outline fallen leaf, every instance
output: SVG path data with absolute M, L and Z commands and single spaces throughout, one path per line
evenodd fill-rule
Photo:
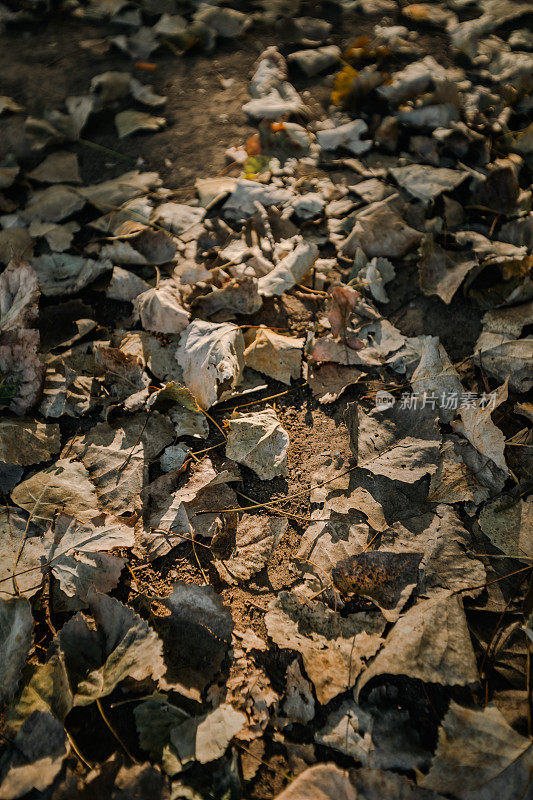
M 504 455 L 505 441 L 504 435 L 500 429 L 493 424 L 491 417 L 492 411 L 507 399 L 507 381 L 495 391 L 494 402 L 489 402 L 483 407 L 479 401 L 463 406 L 459 410 L 460 421 L 456 421 L 452 425 L 455 431 L 465 437 L 480 454 L 493 461 L 500 470 L 507 475 L 509 474 Z
M 118 113 L 115 117 L 115 123 L 119 138 L 124 138 L 140 131 L 157 131 L 166 125 L 166 119 L 161 117 L 156 117 L 148 113 L 130 109 Z
M 44 547 L 40 536 L 29 519 L 13 509 L 5 507 L 0 510 L 0 529 L 2 534 L 0 542 L 0 596 L 4 601 L 18 596 L 31 597 L 41 588 L 43 577 L 43 562 L 45 554 Z
M 260 326 L 254 338 L 244 352 L 245 362 L 247 366 L 290 386 L 291 379 L 300 378 L 302 355 L 304 340 L 280 335 L 265 326 Z
M 462 707 L 452 700 L 448 711 L 439 730 L 439 743 L 429 772 L 422 782 L 423 786 L 463 799 L 476 797 L 482 800 L 497 796 L 509 800 L 527 791 L 533 755 L 530 741 L 516 733 L 507 723 L 501 713 L 491 704 L 482 710 Z
M 276 800 L 356 800 L 357 796 L 356 791 L 349 780 L 348 773 L 333 764 L 319 764 L 306 770 L 290 783 L 287 788 L 277 795 Z
M 214 563 L 221 579 L 230 584 L 237 584 L 242 581 L 248 580 L 251 576 L 262 570 L 268 563 L 273 552 L 287 528 L 287 520 L 250 515 L 244 514 L 237 526 L 235 548 L 229 558 L 217 558 Z
M 145 330 L 161 333 L 180 333 L 186 328 L 189 322 L 189 314 L 183 307 L 179 290 L 173 281 L 169 279 L 161 282 L 158 287 L 151 288 L 137 296 L 135 300 L 135 306 L 139 313 L 142 325 Z
M 266 297 L 278 296 L 293 287 L 296 283 L 300 283 L 304 276 L 312 267 L 318 255 L 317 246 L 312 244 L 301 243 L 288 255 L 283 259 L 266 275 L 259 278 L 258 285 L 259 294 Z
M 262 411 L 246 413 L 235 412 L 229 420 L 229 431 L 226 448 L 227 457 L 245 465 L 251 469 L 263 480 L 269 480 L 279 475 L 287 475 L 287 451 L 289 444 L 289 436 L 281 425 L 273 408 L 269 406 Z
M 170 688 L 177 687 L 180 692 L 199 701 L 202 692 L 217 674 L 230 647 L 233 628 L 233 619 L 230 611 L 210 586 L 199 586 L 179 582 L 173 585 L 172 593 L 163 602 L 170 612 L 170 616 L 160 617 L 155 621 L 158 632 L 163 642 L 167 670 L 161 685 Z M 186 641 L 187 647 L 181 645 Z
M 176 353 L 176 358 L 183 371 L 185 383 L 202 407 L 207 409 L 230 393 L 240 382 L 244 365 L 244 340 L 240 331 L 236 326 L 228 323 L 217 324 L 195 320 L 183 332 Z
M 478 673 L 473 649 L 461 600 L 458 596 L 443 591 L 432 599 L 420 600 L 399 619 L 387 637 L 384 645 L 374 660 L 362 675 L 357 687 L 357 696 L 372 679 L 386 675 L 403 675 L 429 683 L 463 686 L 478 683 Z
M 0 765 L 3 775 L 0 785 L 0 795 L 7 800 L 13 800 L 35 790 L 42 792 L 51 785 L 61 769 L 64 760 L 69 752 L 70 748 L 64 726 L 50 714 L 36 711 L 26 720 L 18 731 L 10 748 L 4 754 Z
M 51 459 L 52 455 L 58 453 L 60 449 L 60 432 L 59 425 L 50 423 L 43 424 L 35 420 L 23 419 L 5 419 L 0 422 L 0 461 L 26 466 L 36 464 Z
M 1 657 L 0 678 L 1 684 L 0 696 L 2 704 L 12 698 L 16 690 L 25 664 L 33 642 L 33 618 L 29 601 L 23 597 L 17 597 L 7 600 L 0 597 L 0 653 Z
M 381 635 L 386 624 L 381 614 L 359 613 L 343 618 L 321 605 L 311 605 L 298 598 L 294 593 L 281 592 L 270 605 L 265 620 L 269 637 L 282 649 L 290 649 L 301 653 L 305 670 L 314 685 L 318 701 L 323 704 L 351 688 L 364 668 L 364 662 L 376 653 L 382 642 Z

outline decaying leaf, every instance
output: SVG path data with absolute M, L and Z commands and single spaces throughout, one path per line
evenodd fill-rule
M 64 726 L 50 714 L 37 711 L 25 720 L 18 732 L 10 748 L 4 753 L 0 767 L 2 778 L 0 782 L 0 795 L 7 800 L 14 800 L 34 790 L 42 792 L 50 786 L 61 769 L 63 761 L 69 752 L 70 748 Z
M 23 668 L 32 645 L 33 635 L 33 619 L 30 605 L 27 599 L 23 597 L 15 597 L 9 600 L 0 597 L 0 688 L 0 699 L 2 703 L 12 698 L 19 682 Z
M 185 383 L 201 406 L 207 409 L 230 393 L 240 382 L 244 365 L 244 340 L 241 332 L 234 324 L 216 324 L 195 320 L 183 332 L 176 353 L 176 358 L 183 371 Z
M 290 386 L 291 379 L 296 379 L 300 377 L 302 356 L 303 340 L 280 335 L 264 326 L 261 326 L 252 342 L 247 347 L 244 353 L 245 365 Z
M 508 556 L 519 559 L 528 559 L 528 555 L 533 551 L 533 505 L 531 501 L 518 499 L 503 495 L 486 504 L 479 515 L 479 524 L 483 532 L 489 539 L 493 545 Z
M 461 600 L 458 596 L 443 591 L 433 599 L 421 600 L 398 620 L 386 639 L 383 647 L 370 666 L 363 674 L 357 686 L 357 695 L 373 679 L 387 674 L 404 675 L 430 683 L 464 686 L 478 682 L 478 670 Z
M 132 610 L 115 599 L 90 590 L 88 597 L 89 606 L 97 625 L 96 629 L 89 625 L 84 615 L 79 612 L 64 625 L 53 640 L 48 657 L 49 661 L 56 657 L 64 662 L 75 705 L 85 706 L 111 693 L 116 686 L 127 677 L 140 681 L 150 676 L 156 681 L 161 678 L 165 671 L 162 653 L 162 643 L 153 629 Z
M 102 274 L 112 269 L 112 263 L 107 259 L 97 260 L 69 254 L 54 253 L 50 255 L 44 255 L 34 259 L 32 265 L 38 277 L 41 290 L 45 296 L 54 296 L 76 293 L 89 284 Z
M 420 285 L 423 292 L 428 295 L 437 295 L 447 304 L 449 304 L 465 277 L 477 264 L 477 260 L 467 254 L 459 252 L 447 251 L 435 243 L 431 237 L 425 237 L 421 247 L 421 257 L 419 264 Z
M 277 264 L 267 275 L 259 278 L 258 287 L 259 294 L 266 297 L 278 296 L 300 282 L 304 276 L 312 267 L 318 255 L 317 247 L 312 244 L 302 243 Z
M 526 792 L 530 783 L 530 776 L 533 754 L 530 741 L 516 733 L 507 723 L 501 713 L 491 704 L 482 710 L 463 707 L 452 701 L 439 731 L 439 742 L 429 774 L 422 781 L 423 786 L 466 800 L 477 798 L 484 800 L 494 797 L 510 800 Z
M 193 584 L 176 583 L 170 596 L 165 599 L 164 603 L 170 612 L 170 616 L 157 618 L 157 629 L 163 642 L 167 671 L 162 682 L 162 686 L 170 688 L 177 687 L 179 691 L 199 701 L 201 693 L 216 675 L 230 646 L 233 627 L 233 619 L 230 611 L 210 586 L 197 586 Z
M 28 518 L 11 508 L 5 507 L 0 510 L 0 597 L 4 599 L 14 598 L 18 596 L 31 597 L 40 589 L 43 578 L 43 565 L 45 554 L 43 543 L 35 527 Z
M 0 461 L 26 466 L 48 460 L 60 450 L 60 434 L 59 425 L 50 423 L 46 424 L 39 423 L 35 420 L 17 419 L 6 419 L 0 422 Z
M 344 596 L 357 595 L 368 597 L 375 601 L 389 621 L 395 621 L 418 583 L 418 570 L 423 554 L 414 552 L 398 554 L 381 550 L 362 552 L 338 562 L 332 572 L 332 582 Z
M 164 280 L 157 288 L 152 288 L 138 295 L 135 300 L 135 305 L 140 315 L 142 327 L 146 330 L 169 334 L 181 333 L 187 326 L 189 321 L 189 315 L 182 305 L 180 293 L 172 280 Z
M 381 614 L 356 614 L 343 618 L 321 604 L 313 606 L 301 600 L 293 593 L 281 592 L 271 605 L 265 617 L 265 621 L 269 636 L 280 648 L 294 650 L 301 653 L 306 672 L 313 683 L 319 703 L 324 704 L 353 686 L 358 676 L 364 669 L 364 662 L 376 653 L 382 642 L 381 635 L 386 624 Z
M 248 579 L 267 565 L 271 555 L 287 528 L 287 520 L 249 515 L 244 514 L 237 526 L 235 549 L 229 558 L 225 559 L 219 558 L 214 562 L 221 578 L 229 584 L 235 584 Z
M 261 411 L 246 413 L 234 412 L 229 421 L 229 431 L 226 449 L 226 454 L 229 458 L 245 465 L 254 471 L 261 479 L 269 480 L 278 475 L 287 475 L 287 451 L 289 444 L 289 436 L 281 425 L 273 408 L 268 407 Z
M 508 470 L 504 456 L 505 438 L 501 430 L 492 422 L 491 415 L 494 409 L 507 399 L 507 382 L 506 382 L 496 390 L 494 398 L 489 402 L 482 405 L 480 401 L 461 407 L 459 411 L 460 421 L 456 421 L 452 426 L 456 432 L 465 437 L 479 453 L 491 460 L 503 473 L 508 474 Z
M 277 800 L 356 800 L 357 796 L 356 791 L 350 781 L 347 773 L 333 764 L 319 764 L 304 771 L 284 790 L 277 796 Z

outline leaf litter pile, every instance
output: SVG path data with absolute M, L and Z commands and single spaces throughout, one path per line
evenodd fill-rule
M 253 9 L 218 5 L 88 0 L 66 4 L 62 13 L 101 24 L 103 37 L 80 42 L 94 56 L 122 50 L 123 70 L 96 71 L 85 91 L 38 116 L 27 115 L 18 97 L 0 97 L 2 122 L 19 114 L 24 124 L 25 156 L 9 155 L 0 166 L 0 487 L 0 595 L 2 727 L 0 798 L 114 798 L 342 800 L 517 800 L 532 797 L 531 694 L 533 627 L 532 405 L 527 394 L 533 385 L 532 51 L 531 6 L 514 0 L 467 0 L 399 6 L 391 0 L 347 0 L 335 7 L 335 23 L 297 3 L 259 3 Z M 155 171 L 135 169 L 91 183 L 81 181 L 77 149 L 90 120 L 114 119 L 117 141 L 164 129 L 166 98 L 157 83 L 159 53 L 212 52 L 222 39 L 240 44 L 256 30 L 269 40 L 254 66 L 242 114 L 257 131 L 229 148 L 223 173 L 199 178 L 187 201 Z M 1 4 L 0 15 L 8 32 L 41 19 L 46 3 Z M 346 22 L 369 35 L 338 40 Z

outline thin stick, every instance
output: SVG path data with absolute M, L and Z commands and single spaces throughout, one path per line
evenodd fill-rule
M 96 704 L 101 715 L 106 725 L 115 738 L 122 748 L 128 757 L 133 763 L 138 764 L 139 762 L 135 758 L 129 751 L 127 747 L 120 737 L 118 733 L 115 729 L 111 723 L 104 710 L 100 699 L 99 698 L 96 700 Z
M 65 731 L 70 744 L 73 750 L 81 762 L 91 771 L 94 767 L 82 754 L 75 741 L 71 733 L 67 731 Z

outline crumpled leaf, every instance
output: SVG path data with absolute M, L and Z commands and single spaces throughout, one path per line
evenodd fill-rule
M 237 526 L 235 548 L 229 558 L 217 558 L 214 563 L 221 578 L 229 584 L 235 584 L 247 580 L 266 566 L 273 552 L 287 528 L 287 520 L 244 514 Z
M 404 675 L 430 683 L 464 686 L 478 682 L 477 666 L 462 604 L 459 596 L 443 591 L 432 599 L 420 600 L 397 621 L 377 656 L 361 677 L 357 689 L 357 696 L 372 679 L 386 675 Z
M 343 244 L 342 251 L 345 256 L 349 257 L 354 255 L 358 247 L 362 249 L 368 258 L 378 257 L 397 258 L 406 254 L 416 246 L 422 238 L 422 234 L 408 225 L 393 205 L 398 199 L 398 195 L 392 195 L 384 200 L 373 203 L 357 214 L 355 224 L 352 231 Z
M 33 642 L 33 618 L 29 601 L 23 597 L 17 597 L 7 600 L 0 596 L 0 703 L 11 699 L 15 692 L 19 682 L 21 674 Z M 0 584 L 0 590 L 5 589 L 5 584 Z
M 474 347 L 476 362 L 482 364 L 484 370 L 501 382 L 508 378 L 510 389 L 519 392 L 527 392 L 533 385 L 530 368 L 530 363 L 533 356 L 533 337 L 518 338 L 524 328 L 532 318 L 533 310 L 533 301 L 520 306 L 487 312 L 483 318 L 483 330 Z
M 224 311 L 227 315 L 240 314 L 254 314 L 261 308 L 263 302 L 258 293 L 258 282 L 256 278 L 251 276 L 245 276 L 229 280 L 221 289 L 215 289 L 207 295 L 203 295 L 196 300 L 194 305 L 198 307 L 208 316 Z
M 6 800 L 14 800 L 34 790 L 41 792 L 47 789 L 57 776 L 70 749 L 65 730 L 62 724 L 50 714 L 36 711 L 23 723 L 10 747 L 4 754 L 0 768 L 3 774 L 0 784 L 0 795 Z
M 43 577 L 43 562 L 45 553 L 41 537 L 28 519 L 19 512 L 9 507 L 5 507 L 0 510 L 0 597 L 4 599 L 14 598 L 18 595 L 25 597 L 31 597 L 40 589 Z
M 375 474 L 383 475 L 391 479 L 410 484 L 425 475 L 435 473 L 441 438 L 436 419 L 436 413 L 428 409 L 423 411 L 404 408 L 400 408 L 397 404 L 385 410 L 374 409 L 367 416 L 355 403 L 349 405 L 345 415 L 345 419 L 350 433 L 351 447 L 357 458 L 357 464 Z
M 238 478 L 228 470 L 222 470 L 219 474 L 215 471 L 210 460 L 206 458 L 198 465 L 187 484 L 174 491 L 178 479 L 170 475 L 157 480 L 146 488 L 144 500 L 149 504 L 149 525 L 152 533 L 141 536 L 141 546 L 151 560 L 166 554 L 174 547 L 185 541 L 197 536 L 213 538 L 223 526 L 222 510 L 226 507 L 231 508 L 236 506 L 237 498 L 233 490 L 226 483 Z
M 163 600 L 164 604 L 170 611 L 170 616 L 158 617 L 155 621 L 157 630 L 163 642 L 167 671 L 161 684 L 165 688 L 178 687 L 178 691 L 199 701 L 201 693 L 217 674 L 230 647 L 233 624 L 231 612 L 223 603 L 211 586 L 200 586 L 179 582 L 174 584 L 172 594 Z
M 419 267 L 420 286 L 425 295 L 438 295 L 445 303 L 449 304 L 465 277 L 478 264 L 477 259 L 462 252 L 456 253 L 442 248 L 434 242 L 433 237 L 427 236 L 422 243 Z
M 302 350 L 305 340 L 281 335 L 264 326 L 260 326 L 254 338 L 244 352 L 245 362 L 247 366 L 290 386 L 291 379 L 296 379 L 300 377 L 302 356 Z
M 227 457 L 245 465 L 251 469 L 263 480 L 269 480 L 279 475 L 287 475 L 287 451 L 289 444 L 289 437 L 279 421 L 275 411 L 272 407 L 268 407 L 259 412 L 241 413 L 235 412 L 229 420 L 229 431 L 226 448 Z
M 509 557 L 528 560 L 528 556 L 533 550 L 533 502 L 526 500 L 517 499 L 503 495 L 484 506 L 479 517 L 479 524 L 484 534 L 488 537 L 492 544 Z
M 429 772 L 422 782 L 423 786 L 450 794 L 463 800 L 487 800 L 491 797 L 498 797 L 507 800 L 526 794 L 530 783 L 530 773 L 533 760 L 533 749 L 529 740 L 515 732 L 508 724 L 499 710 L 491 704 L 482 710 L 463 707 L 452 700 L 448 711 L 439 730 L 439 743 Z
M 112 263 L 108 259 L 98 260 L 70 254 L 56 253 L 49 255 L 43 255 L 34 259 L 32 265 L 38 277 L 41 290 L 44 296 L 53 296 L 73 294 L 84 288 L 102 274 L 112 269 Z
M 54 515 L 58 510 L 75 517 L 81 521 L 88 521 L 98 514 L 98 499 L 93 486 L 89 479 L 89 473 L 83 465 L 77 461 L 67 458 L 57 460 L 53 465 L 33 475 L 21 483 L 13 490 L 11 497 L 14 503 L 31 513 L 33 522 L 40 527 L 46 527 L 52 520 Z
M 44 424 L 32 419 L 5 419 L 0 422 L 0 461 L 26 466 L 35 464 L 48 460 L 60 450 L 60 432 L 59 425 L 51 423 Z
M 40 295 L 37 275 L 28 262 L 12 260 L 0 276 L 0 331 L 6 331 L 32 327 L 38 315 L 38 303 Z
M 251 117 L 258 120 L 265 119 L 275 120 L 282 116 L 300 113 L 304 111 L 304 105 L 299 95 L 292 85 L 286 80 L 287 74 L 287 66 L 285 60 L 276 47 L 271 45 L 262 53 L 257 63 L 256 69 L 250 84 L 250 92 L 252 99 L 243 105 L 243 111 Z
M 363 288 L 370 293 L 373 298 L 379 302 L 385 303 L 389 302 L 389 298 L 384 288 L 384 286 L 395 278 L 396 274 L 393 264 L 387 258 L 373 258 L 369 262 L 360 250 L 361 259 L 356 258 L 353 273 L 359 268 L 355 277 L 363 284 Z
M 507 381 L 495 391 L 495 402 L 485 404 L 484 408 L 479 400 L 474 402 L 459 409 L 460 421 L 455 421 L 452 425 L 455 431 L 465 437 L 479 453 L 493 461 L 500 470 L 507 475 L 509 473 L 504 456 L 505 438 L 501 430 L 493 424 L 491 417 L 492 411 L 507 399 Z
M 155 631 L 132 610 L 115 599 L 90 590 L 88 597 L 89 606 L 97 624 L 97 629 L 90 627 L 84 615 L 80 611 L 62 627 L 50 646 L 48 660 L 58 657 L 64 662 L 72 692 L 74 705 L 85 706 L 111 693 L 120 682 L 129 677 L 138 681 L 151 677 L 157 682 L 165 672 L 161 642 Z
M 245 715 L 228 704 L 224 704 L 202 717 L 192 718 L 172 728 L 170 734 L 170 739 L 181 767 L 193 760 L 203 764 L 216 760 L 222 757 L 232 739 L 241 729 L 245 723 L 246 719 Z M 179 770 L 175 768 L 169 774 L 173 774 Z
M 388 100 L 391 105 L 395 105 L 415 97 L 425 91 L 430 87 L 433 80 L 445 78 L 447 72 L 433 57 L 428 55 L 421 60 L 409 64 L 402 70 L 395 72 L 390 82 L 378 88 L 378 94 Z
M 152 215 L 151 222 L 158 224 L 171 233 L 180 236 L 202 221 L 205 215 L 205 209 L 183 204 L 168 202 L 158 206 Z
M 357 794 L 349 779 L 348 774 L 335 765 L 330 763 L 315 765 L 305 770 L 278 795 L 275 800 L 357 800 Z
M 157 131 L 166 125 L 166 119 L 161 117 L 156 117 L 148 113 L 139 111 L 133 109 L 129 109 L 118 113 L 115 117 L 115 124 L 117 129 L 118 137 L 121 139 L 139 131 Z
M 58 581 L 61 589 L 69 597 L 76 597 L 85 602 L 91 589 L 105 593 L 116 587 L 125 559 L 110 555 L 106 552 L 116 547 L 131 547 L 134 542 L 133 529 L 112 519 L 82 524 L 73 518 L 60 514 L 55 520 L 53 529 L 46 534 L 43 539 L 47 559 L 51 566 L 51 572 Z
M 149 289 L 136 297 L 135 305 L 140 315 L 142 325 L 145 330 L 163 333 L 180 333 L 187 327 L 189 320 L 189 314 L 182 306 L 180 293 L 174 282 L 169 279 L 161 282 L 157 287 Z
M 365 659 L 370 659 L 380 647 L 385 622 L 380 613 L 359 613 L 343 618 L 321 604 L 311 605 L 298 598 L 294 592 L 280 592 L 277 598 L 271 602 L 265 620 L 269 636 L 280 648 L 294 650 L 301 653 L 306 672 L 313 683 L 319 703 L 325 704 L 354 685 L 359 674 L 363 671 Z
M 413 164 L 407 166 L 394 168 L 389 170 L 397 183 L 414 197 L 425 203 L 429 203 L 445 191 L 452 191 L 468 177 L 469 172 L 455 170 L 443 167 L 435 167 L 419 164 Z
M 319 144 L 324 150 L 331 151 L 341 148 L 346 150 L 354 155 L 359 155 L 366 152 L 371 149 L 372 143 L 371 139 L 363 140 L 360 137 L 368 132 L 368 125 L 361 119 L 357 119 L 336 127 L 318 131 L 317 138 Z
M 267 297 L 278 296 L 300 282 L 306 273 L 311 269 L 318 255 L 318 250 L 315 244 L 301 243 L 283 259 L 266 275 L 259 278 L 258 285 L 259 294 Z
M 240 382 L 244 366 L 244 341 L 241 331 L 234 325 L 228 323 L 218 324 L 195 320 L 183 332 L 176 353 L 176 358 L 183 371 L 185 383 L 202 407 L 207 409 L 220 400 L 224 399 Z
M 261 184 L 245 179 L 239 179 L 229 197 L 222 207 L 222 213 L 227 220 L 235 223 L 244 221 L 255 214 L 257 210 L 256 205 L 257 201 L 266 208 L 273 205 L 279 206 L 289 202 L 292 196 L 291 191 L 274 186 Z

